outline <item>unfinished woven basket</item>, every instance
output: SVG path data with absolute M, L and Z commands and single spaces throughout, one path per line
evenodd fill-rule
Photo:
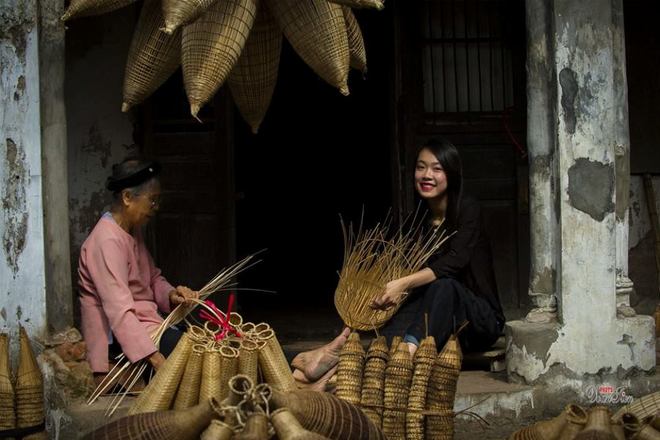
M 169 35 L 159 30 L 164 24 L 159 0 L 145 0 L 130 46 L 124 75 L 122 111 L 126 112 L 133 106 L 142 102 L 154 92 L 174 73 L 181 63 L 181 33 L 179 32 Z
M 269 107 L 276 84 L 282 44 L 282 33 L 265 3 L 261 2 L 255 22 L 242 52 L 236 64 L 228 77 L 228 84 L 233 98 L 243 118 L 250 126 L 253 132 L 256 133 Z
M 415 353 L 413 361 L 414 367 L 413 377 L 408 400 L 408 412 L 406 415 L 406 440 L 424 440 L 425 416 L 421 413 L 425 410 L 428 386 L 434 361 L 437 356 L 437 351 L 434 337 L 431 336 L 424 339 Z
M 44 423 L 43 379 L 38 365 L 27 334 L 24 328 L 20 325 L 19 330 L 19 338 L 20 350 L 15 389 L 16 403 L 16 428 L 23 428 L 30 427 Z
M 365 413 L 378 427 L 382 427 L 383 399 L 383 391 L 385 375 L 385 371 L 389 356 L 386 338 L 382 335 L 373 340 L 366 354 L 360 405 Z
M 366 8 L 371 8 L 381 10 L 384 8 L 384 4 L 382 0 L 328 0 L 334 3 L 347 6 L 353 8 L 357 9 Z
M 215 2 L 199 19 L 189 25 L 184 27 L 182 37 L 182 59 L 184 83 L 191 109 L 191 114 L 196 117 L 201 107 L 211 99 L 223 83 L 236 63 L 243 49 L 254 22 L 257 10 L 257 0 L 223 0 Z
M 162 7 L 164 22 L 163 32 L 170 34 L 180 27 L 188 24 L 194 21 L 202 15 L 216 0 L 162 0 Z
M 384 394 L 384 405 L 383 420 L 382 424 L 383 432 L 388 439 L 395 440 L 405 440 L 406 426 L 406 413 L 408 406 L 408 394 L 410 389 L 413 373 L 413 363 L 406 343 L 401 342 L 394 354 L 390 359 L 385 371 Z
M 348 38 L 350 58 L 350 67 L 360 71 L 365 75 L 367 71 L 367 60 L 365 47 L 362 33 L 358 21 L 350 8 L 344 5 L 342 8 L 346 24 Z
M 62 21 L 66 21 L 71 19 L 103 14 L 114 11 L 135 2 L 137 0 L 72 0 L 61 18 Z
M 198 404 L 202 370 L 203 354 L 205 349 L 203 345 L 199 344 L 198 340 L 193 345 L 184 370 L 176 395 L 174 402 L 173 409 L 177 410 L 189 408 Z
M 278 341 L 274 331 L 271 330 L 263 335 L 263 340 L 265 344 L 259 352 L 259 364 L 265 381 L 275 389 L 284 392 L 297 390 L 294 377 L 281 347 Z
M 16 427 L 16 419 L 14 405 L 15 396 L 13 386 L 11 379 L 9 363 L 9 357 L 8 334 L 0 334 L 0 430 L 12 429 Z
M 195 343 L 187 332 L 182 335 L 174 349 L 163 364 L 158 370 L 147 386 L 138 397 L 128 413 L 130 415 L 157 411 L 161 411 L 170 409 L 176 395 L 177 390 L 185 371 L 188 359 L 192 351 L 192 348 Z
M 349 66 L 349 51 L 346 27 L 341 7 L 326 0 L 268 0 L 266 2 L 287 39 L 299 56 L 322 78 L 331 85 L 339 89 L 342 94 L 348 95 L 349 91 L 347 83 Z
M 336 396 L 339 398 L 356 405 L 360 405 L 365 357 L 365 352 L 360 342 L 360 338 L 358 332 L 352 332 L 349 336 L 347 341 L 342 348 L 339 355 L 339 360 L 337 372 Z

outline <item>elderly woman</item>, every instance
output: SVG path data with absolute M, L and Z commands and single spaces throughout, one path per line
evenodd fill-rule
M 161 189 L 157 176 L 160 170 L 160 164 L 135 158 L 128 158 L 113 167 L 113 172 L 107 181 L 107 189 L 113 193 L 113 202 L 109 212 L 104 213 L 82 246 L 79 261 L 79 278 L 82 330 L 88 349 L 88 360 L 98 382 L 109 370 L 109 357 L 119 348 L 131 362 L 146 360 L 157 370 L 177 343 L 180 333 L 177 329 L 169 328 L 162 338 L 159 351 L 150 336 L 164 320 L 158 312 L 167 313 L 175 306 L 198 297 L 198 293 L 183 286 L 174 287 L 161 275 L 144 243 L 141 229 L 154 215 L 158 209 Z

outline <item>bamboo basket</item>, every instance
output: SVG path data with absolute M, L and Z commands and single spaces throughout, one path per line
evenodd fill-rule
M 265 381 L 275 389 L 282 391 L 293 391 L 297 389 L 291 370 L 274 331 L 270 330 L 262 334 L 262 340 L 266 343 L 259 352 L 259 365 L 262 371 Z
M 365 47 L 362 33 L 358 21 L 350 8 L 344 5 L 342 8 L 346 24 L 349 45 L 350 67 L 360 71 L 365 75 L 367 71 L 367 60 Z
M 234 433 L 233 429 L 227 424 L 221 421 L 217 420 L 212 420 L 210 424 L 206 430 L 201 434 L 200 440 L 230 440 Z
M 124 75 L 122 111 L 126 112 L 133 106 L 142 102 L 147 98 L 157 89 L 174 73 L 181 63 L 181 32 L 176 32 L 170 35 L 159 30 L 164 24 L 159 0 L 145 0 L 130 46 Z
M 358 332 L 352 332 L 340 352 L 337 373 L 336 395 L 337 397 L 355 405 L 360 405 L 362 386 L 362 382 L 365 358 L 365 352 L 360 342 L 360 338 Z
M 71 19 L 103 14 L 114 11 L 135 2 L 137 0 L 72 0 L 61 18 L 62 21 L 66 21 Z
M 583 430 L 576 435 L 575 440 L 616 440 L 616 438 L 612 432 L 610 420 L 611 416 L 609 409 L 604 406 L 595 406 L 589 411 L 586 424 Z
M 408 412 L 406 415 L 406 439 L 411 440 L 424 440 L 424 416 L 422 412 L 425 408 L 426 399 L 428 386 L 434 361 L 437 356 L 437 351 L 434 337 L 431 336 L 424 339 L 415 353 L 413 361 L 414 367 L 414 371 L 408 401 Z
M 177 410 L 189 408 L 198 404 L 201 379 L 202 375 L 202 366 L 204 350 L 204 346 L 196 342 L 192 347 L 180 382 L 174 402 L 173 409 Z
M 144 390 L 138 397 L 128 413 L 130 415 L 148 412 L 161 411 L 170 409 L 177 392 L 178 387 L 184 374 L 184 372 L 194 344 L 194 341 L 187 332 L 182 335 L 174 349 Z
M 385 371 L 389 357 L 389 353 L 385 336 L 380 336 L 373 340 L 366 354 L 360 405 L 365 413 L 378 427 L 382 427 L 383 401 L 383 390 L 385 375 Z
M 300 423 L 290 411 L 288 408 L 279 408 L 270 415 L 270 420 L 275 429 L 278 440 L 329 440 L 325 437 L 304 429 Z
M 660 412 L 660 391 L 652 393 L 635 400 L 631 403 L 622 407 L 613 415 L 612 419 L 615 421 L 620 421 L 624 413 L 629 413 L 634 415 L 641 420 L 649 416 L 655 415 L 656 413 Z
M 268 417 L 265 413 L 255 412 L 248 417 L 243 431 L 235 434 L 233 438 L 235 440 L 266 440 L 269 438 L 268 431 Z
M 453 438 L 454 422 L 453 408 L 457 383 L 461 368 L 462 360 L 462 355 L 459 343 L 456 335 L 452 335 L 439 354 L 433 365 L 428 389 L 426 406 L 428 410 L 440 414 L 429 415 L 426 419 L 426 425 L 425 430 L 427 438 L 449 439 Z
M 15 395 L 10 375 L 8 334 L 0 334 L 0 430 L 12 429 L 16 427 L 16 416 L 14 406 Z
M 223 83 L 236 63 L 245 45 L 249 33 L 253 25 L 257 10 L 257 0 L 224 0 L 215 2 L 198 20 L 183 28 L 182 41 L 182 59 L 184 83 L 191 109 L 191 114 L 196 117 L 201 107 L 212 98 Z
M 22 428 L 30 427 L 44 423 L 43 379 L 28 337 L 24 328 L 19 325 L 19 338 L 20 344 L 19 361 L 17 373 L 15 390 L 16 402 L 16 428 Z
M 220 380 L 222 361 L 222 357 L 218 349 L 213 344 L 209 344 L 206 348 L 203 354 L 202 373 L 200 383 L 199 398 L 200 402 L 212 397 L 217 400 L 220 396 Z
M 301 424 L 306 429 L 334 440 L 386 440 L 383 432 L 356 406 L 337 398 L 331 394 L 312 391 L 297 391 L 285 393 L 273 389 L 273 395 L 271 400 L 277 409 L 287 407 Z
M 573 440 L 579 432 L 583 430 L 587 422 L 588 416 L 587 412 L 581 407 L 577 405 L 571 404 L 567 406 L 565 411 L 566 415 L 566 424 L 559 437 L 560 440 Z
M 383 432 L 388 439 L 395 440 L 401 440 L 405 439 L 406 415 L 408 404 L 408 394 L 410 389 L 413 373 L 413 363 L 406 343 L 401 342 L 387 365 L 385 372 L 384 391 L 384 408 L 382 424 Z
M 168 34 L 172 34 L 177 29 L 194 21 L 202 15 L 216 0 L 162 0 L 162 9 L 164 20 L 164 24 L 162 31 Z
M 384 8 L 384 4 L 382 0 L 328 0 L 334 3 L 347 6 L 354 9 L 371 8 L 381 10 Z
M 349 66 L 349 51 L 346 27 L 341 7 L 326 0 L 267 0 L 266 2 L 287 39 L 298 54 L 322 79 L 339 90 L 344 95 L 348 95 L 349 91 L 347 83 Z
M 228 77 L 228 84 L 235 103 L 244 120 L 250 125 L 253 133 L 257 132 L 270 104 L 277 80 L 282 44 L 282 33 L 265 3 L 261 2 L 255 22 L 240 57 Z
M 238 373 L 247 376 L 253 383 L 257 383 L 258 379 L 258 368 L 259 350 L 260 344 L 257 342 L 251 339 L 244 338 L 241 342 L 238 369 Z

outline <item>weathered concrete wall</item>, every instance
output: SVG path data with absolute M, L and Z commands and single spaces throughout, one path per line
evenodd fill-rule
M 47 324 L 46 311 L 42 201 L 41 137 L 40 128 L 39 72 L 37 20 L 37 2 L 28 0 L 5 0 L 0 5 L 0 90 L 4 91 L 0 110 L 0 198 L 2 209 L 0 222 L 0 331 L 10 331 L 12 337 L 16 335 L 18 322 L 23 323 L 31 336 L 44 336 Z
M 67 51 L 66 58 L 66 82 L 65 88 L 68 128 L 68 151 L 71 254 L 71 264 L 75 291 L 77 265 L 80 246 L 111 200 L 105 189 L 105 181 L 113 165 L 125 156 L 134 142 L 132 138 L 133 126 L 130 115 L 121 113 L 123 73 L 137 8 L 129 7 L 106 15 L 75 20 L 68 24 L 66 36 Z

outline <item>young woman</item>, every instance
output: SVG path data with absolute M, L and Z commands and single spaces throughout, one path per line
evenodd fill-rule
M 466 320 L 470 323 L 459 337 L 464 350 L 482 350 L 491 346 L 501 333 L 505 321 L 496 286 L 489 241 L 486 235 L 479 206 L 476 201 L 462 195 L 462 167 L 457 148 L 446 140 L 431 139 L 418 152 L 415 168 L 414 181 L 416 192 L 428 205 L 430 226 L 443 228 L 449 233 L 454 233 L 429 260 L 423 269 L 408 276 L 388 282 L 382 295 L 374 300 L 372 307 L 386 309 L 402 301 L 406 292 L 412 293 L 407 301 L 381 332 L 387 336 L 405 333 L 404 339 L 413 353 L 426 334 L 425 315 L 428 315 L 428 334 L 434 337 L 440 349 L 459 324 Z
M 177 343 L 180 333 L 175 329 L 168 329 L 162 339 L 160 352 L 152 341 L 150 335 L 164 321 L 158 312 L 168 313 L 174 306 L 198 297 L 198 293 L 184 286 L 173 287 L 161 274 L 160 270 L 155 266 L 142 238 L 141 227 L 151 219 L 158 209 L 161 189 L 157 176 L 160 170 L 159 163 L 129 157 L 113 167 L 113 174 L 108 178 L 106 187 L 114 194 L 111 210 L 103 215 L 83 244 L 81 250 L 78 270 L 82 325 L 82 330 L 88 351 L 88 360 L 98 380 L 109 371 L 109 355 L 115 347 L 119 348 L 132 363 L 144 358 L 157 370 Z

